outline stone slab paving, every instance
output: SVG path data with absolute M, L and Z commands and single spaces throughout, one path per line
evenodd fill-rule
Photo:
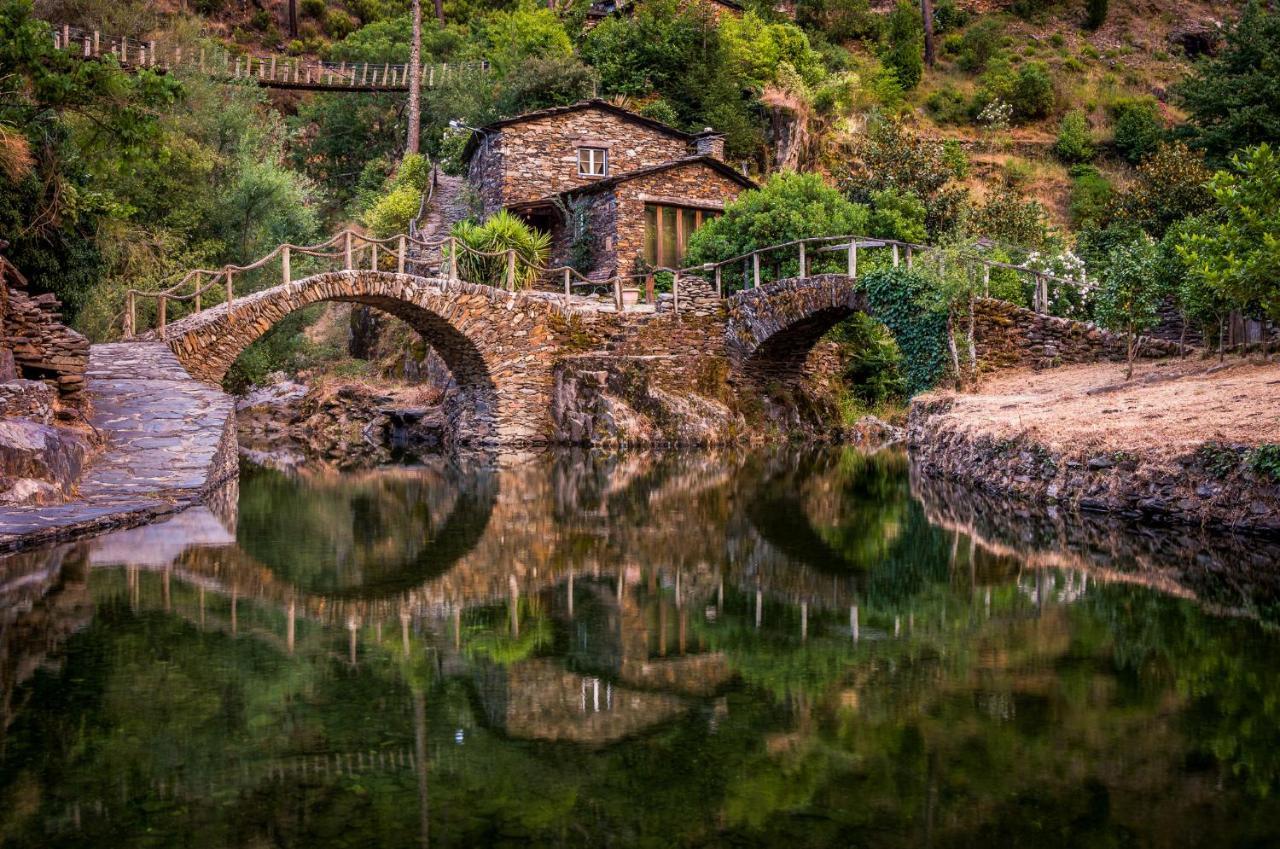
M 158 342 L 96 344 L 91 349 L 86 382 L 93 409 L 91 424 L 105 435 L 105 451 L 91 463 L 76 488 L 80 498 L 61 505 L 0 508 L 0 550 L 7 550 L 138 523 L 200 503 L 207 491 L 234 472 L 234 401 L 220 390 L 192 379 L 166 344 Z

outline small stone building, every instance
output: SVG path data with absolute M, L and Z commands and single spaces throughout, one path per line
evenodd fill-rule
M 704 223 L 722 213 L 725 205 L 754 184 L 724 162 L 724 137 L 709 129 L 692 135 L 599 99 L 525 114 L 495 122 L 475 132 L 463 152 L 469 179 L 480 199 L 485 216 L 505 208 L 552 236 L 551 266 L 571 265 L 594 280 L 643 272 L 655 267 L 680 267 L 689 236 Z

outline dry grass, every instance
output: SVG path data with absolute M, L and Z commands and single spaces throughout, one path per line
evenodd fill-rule
M 1133 382 L 1123 382 L 1123 365 L 1109 364 L 1065 367 L 1041 372 L 1021 371 L 1003 372 L 989 379 L 973 394 L 943 393 L 956 399 L 947 417 L 964 427 L 1003 439 L 1025 435 L 1053 450 L 1140 450 L 1170 455 L 1183 454 L 1208 441 L 1251 445 L 1280 442 L 1280 363 L 1251 360 L 1229 359 L 1224 367 L 1215 360 L 1192 359 L 1138 365 Z

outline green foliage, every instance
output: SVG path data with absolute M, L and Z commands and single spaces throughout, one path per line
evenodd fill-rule
M 937 0 L 933 7 L 933 13 L 935 33 L 940 34 L 951 33 L 961 29 L 970 22 L 972 15 L 968 10 L 959 6 L 956 0 Z
M 1233 449 L 1214 441 L 1210 441 L 1202 444 L 1196 451 L 1196 458 L 1214 478 L 1220 480 L 1224 479 L 1237 469 L 1240 464 L 1240 455 Z
M 1245 456 L 1246 465 L 1257 474 L 1276 482 L 1280 482 L 1280 444 L 1269 443 L 1258 446 L 1248 451 Z
M 968 100 L 963 93 L 951 86 L 947 85 L 932 93 L 926 101 L 927 107 L 937 122 L 945 124 L 963 124 L 968 123 L 971 116 Z
M 670 103 L 660 97 L 645 104 L 637 111 L 646 117 L 669 126 L 676 126 L 680 118 Z
M 801 238 L 863 233 L 869 224 L 867 207 L 849 202 L 841 193 L 825 184 L 820 175 L 811 173 L 778 172 L 758 189 L 744 192 L 737 200 L 727 206 L 724 215 L 706 223 L 690 237 L 686 255 L 686 264 L 695 265 L 720 261 L 761 248 Z M 796 260 L 787 256 L 783 270 L 783 276 L 794 273 Z
M 839 343 L 845 351 L 843 379 L 864 409 L 874 409 L 904 397 L 906 392 L 902 353 L 892 335 L 884 325 L 867 315 L 858 313 L 833 328 L 828 338 Z
M 523 0 L 516 6 L 509 10 L 495 12 L 484 18 L 479 27 L 479 38 L 484 47 L 484 54 L 498 77 L 503 78 L 517 71 L 526 60 L 533 58 L 556 60 L 567 60 L 573 56 L 573 45 L 563 25 L 553 11 L 530 0 Z
M 926 210 L 922 201 L 913 194 L 894 189 L 883 189 L 871 193 L 871 213 L 868 223 L 868 235 L 922 244 L 927 238 L 925 224 Z
M 1118 223 L 1137 227 L 1159 239 L 1172 224 L 1187 217 L 1199 214 L 1212 206 L 1213 196 L 1208 184 L 1212 174 L 1205 166 L 1202 156 L 1181 143 L 1161 144 L 1155 152 L 1142 162 L 1129 189 L 1118 200 L 1113 216 Z
M 1159 323 L 1159 307 L 1166 293 L 1161 286 L 1156 266 L 1157 256 L 1154 242 L 1146 236 L 1113 251 L 1093 293 L 1095 317 L 1103 326 L 1127 334 L 1128 377 L 1132 375 L 1133 362 L 1138 352 L 1138 335 Z
M 299 4 L 299 12 L 303 17 L 307 17 L 318 20 L 322 20 L 327 8 L 326 0 L 302 0 Z
M 956 172 L 944 144 L 912 133 L 895 121 L 879 120 L 871 123 L 866 132 L 855 138 L 835 175 L 841 189 L 853 202 L 868 203 L 874 191 L 893 189 L 913 194 L 924 203 L 926 211 L 926 229 L 934 238 L 958 227 L 967 199 L 967 191 L 956 183 Z
M 1010 10 L 1019 17 L 1028 20 L 1038 20 L 1049 10 L 1058 5 L 1059 0 L 1014 0 L 1010 5 Z
M 1016 124 L 1046 117 L 1052 111 L 1056 100 L 1053 82 L 1047 65 L 1040 62 L 1027 63 L 1016 70 L 1006 56 L 997 56 L 988 62 L 987 68 L 981 79 L 982 87 L 975 98 L 975 112 L 979 112 L 988 105 L 998 100 L 1009 105 L 1011 109 L 1011 118 Z
M 888 328 L 901 352 L 906 393 L 912 395 L 932 388 L 946 371 L 946 313 L 922 305 L 932 285 L 924 276 L 901 267 L 874 271 L 858 278 L 867 295 L 872 316 Z
M 884 65 L 895 72 L 899 81 L 905 89 L 912 90 L 918 85 L 923 75 L 924 28 L 918 5 L 908 0 L 899 0 L 887 19 L 885 36 L 887 44 L 881 55 Z
M 1217 206 L 1214 216 L 1199 227 L 1184 233 L 1181 243 L 1181 253 L 1191 273 L 1199 275 L 1230 304 L 1239 308 L 1260 311 L 1275 320 L 1280 320 L 1280 156 L 1268 145 L 1262 144 L 1237 156 L 1232 161 L 1233 170 L 1216 172 L 1210 184 Z
M 1032 249 L 1039 248 L 1045 245 L 1049 237 L 1047 217 L 1042 206 L 1036 200 L 1022 197 L 1013 189 L 1003 188 L 986 196 L 983 202 L 974 212 L 972 219 L 972 229 L 980 235 L 1000 241 Z
M 422 192 L 410 185 L 403 185 L 392 189 L 376 201 L 364 215 L 364 223 L 374 237 L 384 238 L 407 232 L 409 222 L 417 215 L 422 199 Z
M 943 142 L 943 160 L 951 170 L 956 180 L 962 180 L 968 177 L 971 171 L 971 165 L 968 153 L 959 141 L 953 139 Z
M 1070 215 L 1072 225 L 1078 229 L 1096 225 L 1105 219 L 1112 204 L 1114 192 L 1110 183 L 1097 169 L 1091 166 L 1076 166 L 1071 172 L 1073 179 L 1070 198 Z
M 868 0 L 799 0 L 796 4 L 796 23 L 807 30 L 823 32 L 833 42 L 840 43 L 858 39 L 873 41 L 879 37 L 882 23 L 881 17 L 872 11 Z
M 460 278 L 469 282 L 506 288 L 507 283 L 507 251 L 514 251 L 516 259 L 515 286 L 522 288 L 531 286 L 546 265 L 550 248 L 550 236 L 531 227 L 519 218 L 503 209 L 480 224 L 470 221 L 458 222 L 450 232 L 467 250 L 460 250 L 457 259 Z M 499 254 L 495 256 L 477 256 L 473 251 Z
M 326 49 L 327 58 L 334 61 L 362 62 L 407 63 L 412 36 L 412 19 L 408 14 L 368 23 Z M 424 18 L 421 31 L 421 49 L 424 62 L 441 61 L 449 58 L 464 48 L 466 32 L 457 27 L 441 25 L 432 18 Z
M 1087 118 L 1082 111 L 1075 110 L 1067 113 L 1062 119 L 1054 151 L 1064 161 L 1070 163 L 1084 162 L 1093 158 L 1095 150 Z
M 1265 142 L 1280 143 L 1280 40 L 1280 14 L 1254 0 L 1250 0 L 1238 22 L 1228 25 L 1224 43 L 1215 55 L 1201 61 L 1190 76 L 1174 87 L 1174 95 L 1189 114 L 1190 123 L 1185 131 L 1194 147 L 1204 149 L 1215 163 L 1223 162 L 1237 149 Z
M 1105 22 L 1107 17 L 1109 5 L 1109 0 L 1085 0 L 1086 16 L 1086 27 L 1090 29 L 1099 29 Z
M 980 72 L 985 69 L 988 63 L 999 52 L 1002 29 L 1000 23 L 992 18 L 983 18 L 968 28 L 962 35 L 958 46 L 957 63 L 961 69 L 971 73 Z
M 496 108 L 499 114 L 507 116 L 573 103 L 590 98 L 595 92 L 598 82 L 595 72 L 574 58 L 557 56 L 545 57 L 536 56 L 525 59 L 503 83 L 496 101 Z
M 1180 313 L 1189 325 L 1203 327 L 1205 339 L 1210 339 L 1217 334 L 1220 319 L 1231 306 L 1205 275 L 1190 266 L 1182 250 L 1183 243 L 1190 244 L 1198 234 L 1208 235 L 1212 221 L 1204 217 L 1194 217 L 1182 220 L 1168 229 L 1158 246 L 1157 273 L 1162 286 L 1173 295 Z
M 1131 163 L 1138 163 L 1153 153 L 1159 146 L 1165 134 L 1163 125 L 1160 118 L 1158 105 L 1152 97 L 1120 99 L 1110 107 L 1114 143 L 1117 150 Z

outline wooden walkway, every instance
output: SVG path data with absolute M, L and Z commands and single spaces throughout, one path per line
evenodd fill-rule
M 199 73 L 222 81 L 254 83 L 262 87 L 286 90 L 379 93 L 407 92 L 410 67 L 405 64 L 358 62 L 329 62 L 279 54 L 256 55 L 233 53 L 220 46 L 193 47 L 153 40 L 142 41 L 64 25 L 53 25 L 54 46 L 87 60 L 100 60 L 111 56 L 126 70 L 151 69 L 162 72 L 177 70 Z M 423 64 L 421 71 L 421 88 L 434 88 L 461 76 L 488 72 L 488 61 L 480 60 L 471 62 Z

